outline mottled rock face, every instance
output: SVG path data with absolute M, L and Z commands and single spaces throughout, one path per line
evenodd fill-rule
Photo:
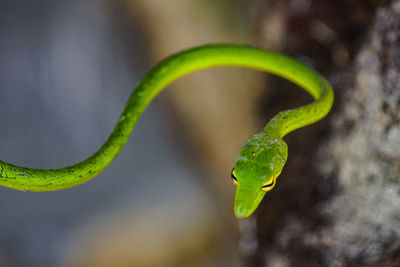
M 326 20 L 323 22 L 337 33 L 337 43 L 351 43 L 348 60 L 341 65 L 326 58 L 316 60 L 318 68 L 330 66 L 325 73 L 332 83 L 336 96 L 334 107 L 327 119 L 331 119 L 331 127 L 321 126 L 326 130 L 325 140 L 321 142 L 317 132 L 309 132 L 302 137 L 306 146 L 288 140 L 290 157 L 278 185 L 263 203 L 256 222 L 257 238 L 247 240 L 250 230 L 243 235 L 250 245 L 257 241 L 256 253 L 257 264 L 250 266 L 259 266 L 260 262 L 269 266 L 383 266 L 400 266 L 400 190 L 400 0 L 396 0 L 390 5 L 383 1 L 378 2 L 385 6 L 370 12 L 372 20 L 363 20 L 365 32 L 354 33 L 360 24 L 351 22 L 362 16 L 353 9 L 332 20 L 336 22 L 344 20 L 348 23 L 351 30 L 347 31 Z M 313 5 L 317 3 L 328 5 L 334 1 L 312 1 L 311 11 L 306 14 L 312 17 Z M 350 1 L 335 1 L 335 5 L 344 5 Z M 360 1 L 359 6 L 368 7 L 367 1 Z M 294 136 L 301 136 L 302 132 L 298 131 Z M 298 42 L 309 48 L 308 43 Z M 303 148 L 295 152 L 296 146 Z
M 399 247 L 400 233 L 400 44 L 400 1 L 394 1 L 392 5 L 378 10 L 369 35 L 356 60 L 355 67 L 354 88 L 347 90 L 343 108 L 334 120 L 334 127 L 333 137 L 320 156 L 326 160 L 322 166 L 322 171 L 328 175 L 333 173 L 337 175 L 339 193 L 323 206 L 322 211 L 332 219 L 333 225 L 325 231 L 329 237 L 331 248 L 344 262 L 366 264 L 387 261 Z

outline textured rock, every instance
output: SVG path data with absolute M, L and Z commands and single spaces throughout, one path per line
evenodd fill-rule
M 297 55 L 307 55 L 308 60 L 332 82 L 336 98 L 334 108 L 328 117 L 322 121 L 288 136 L 289 156 L 287 165 L 279 180 L 276 189 L 267 196 L 257 214 L 255 225 L 242 233 L 242 240 L 257 248 L 252 251 L 243 250 L 243 254 L 247 259 L 247 266 L 400 266 L 400 54 L 400 0 L 394 1 L 390 5 L 385 1 L 336 1 L 322 1 L 298 1 L 311 4 L 299 15 L 288 2 L 280 2 L 286 11 L 289 28 L 286 50 Z M 335 34 L 335 38 L 329 42 L 316 41 L 312 31 L 312 24 L 322 26 Z M 336 51 L 345 51 L 346 59 L 338 60 Z M 337 10 L 348 10 L 339 19 Z M 286 94 L 284 99 L 278 100 L 287 104 L 289 98 Z M 305 27 L 294 27 L 301 24 Z
M 339 115 L 335 118 L 334 137 L 320 157 L 328 159 L 323 165 L 323 171 L 328 175 L 336 172 L 339 190 L 338 194 L 323 207 L 323 211 L 333 219 L 333 227 L 327 231 L 335 247 L 346 261 L 352 263 L 371 263 L 385 259 L 400 247 L 400 110 L 400 40 L 400 1 L 395 1 L 391 7 L 379 9 L 369 36 L 356 59 L 354 88 L 347 91 L 343 108 Z

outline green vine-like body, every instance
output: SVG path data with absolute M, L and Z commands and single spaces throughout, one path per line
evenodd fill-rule
M 280 54 L 247 46 L 229 45 L 206 45 L 181 52 L 167 58 L 154 67 L 140 82 L 128 100 L 117 124 L 109 137 L 102 147 L 89 158 L 74 165 L 58 169 L 35 169 L 17 166 L 0 160 L 0 185 L 18 190 L 39 191 L 51 191 L 69 188 L 84 183 L 98 174 L 110 164 L 126 143 L 137 121 L 145 109 L 158 94 L 168 85 L 178 78 L 195 71 L 212 67 L 225 66 L 236 66 L 260 70 L 277 75 L 293 82 L 303 88 L 313 96 L 315 101 L 310 104 L 294 109 L 281 112 L 274 117 L 261 132 L 250 138 L 242 148 L 237 162 L 232 172 L 232 177 L 237 186 L 234 210 L 237 217 L 247 217 L 256 209 L 266 192 L 273 188 L 287 158 L 287 144 L 281 139 L 289 132 L 317 121 L 325 116 L 331 108 L 334 96 L 331 87 L 323 77 L 301 63 Z

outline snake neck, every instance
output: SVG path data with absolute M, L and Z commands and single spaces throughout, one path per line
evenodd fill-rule
M 297 129 L 311 124 L 319 120 L 325 116 L 329 111 L 333 103 L 333 92 L 329 84 L 325 80 L 324 78 L 320 77 L 319 83 L 320 85 L 320 93 L 313 95 L 315 101 L 310 104 L 301 107 L 280 112 L 270 120 L 263 130 L 265 132 L 270 136 L 282 138 L 289 133 Z

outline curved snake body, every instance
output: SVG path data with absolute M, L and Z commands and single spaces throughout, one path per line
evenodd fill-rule
M 158 64 L 146 74 L 129 98 L 116 126 L 107 140 L 98 151 L 85 160 L 74 165 L 57 169 L 36 169 L 17 166 L 0 160 L 0 185 L 18 190 L 41 191 L 51 191 L 69 188 L 84 183 L 98 174 L 110 164 L 126 143 L 137 121 L 145 109 L 160 92 L 168 85 L 180 77 L 195 71 L 212 67 L 227 66 L 233 66 L 249 68 L 271 73 L 291 81 L 298 85 L 312 95 L 315 101 L 310 104 L 297 108 L 280 112 L 269 122 L 261 132 L 250 138 L 242 148 L 237 162 L 232 172 L 232 177 L 237 186 L 234 210 L 237 217 L 247 217 L 256 209 L 266 192 L 273 188 L 287 158 L 287 146 L 282 137 L 294 130 L 318 121 L 328 113 L 333 103 L 333 92 L 329 84 L 321 75 L 302 64 L 283 55 L 253 47 L 252 46 L 222 45 L 208 45 L 194 48 L 180 52 L 165 59 Z

